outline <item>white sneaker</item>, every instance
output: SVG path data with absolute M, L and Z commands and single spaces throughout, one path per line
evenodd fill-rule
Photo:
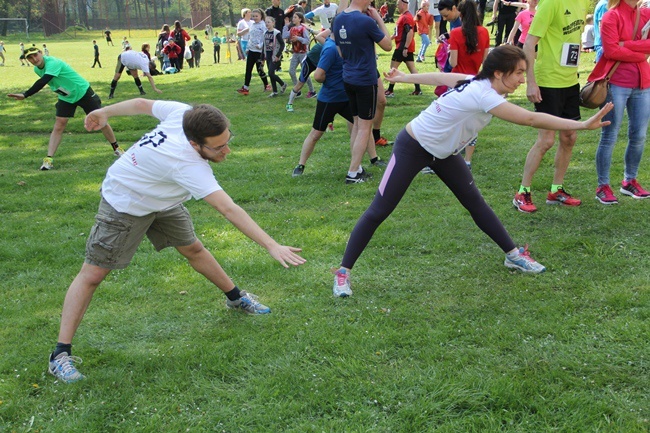
M 83 362 L 81 358 L 72 356 L 69 356 L 67 352 L 61 352 L 55 359 L 49 359 L 48 372 L 53 375 L 58 379 L 66 383 L 73 383 L 81 380 L 85 378 L 74 366 L 75 362 L 80 364 Z
M 333 291 L 334 296 L 339 297 L 348 297 L 352 295 L 352 292 L 350 284 L 349 275 L 346 269 L 342 268 L 335 272 Z
M 545 272 L 546 268 L 531 257 L 527 246 L 525 247 L 520 247 L 517 256 L 511 259 L 506 255 L 505 259 L 504 264 L 507 268 L 515 269 L 525 273 L 540 273 Z

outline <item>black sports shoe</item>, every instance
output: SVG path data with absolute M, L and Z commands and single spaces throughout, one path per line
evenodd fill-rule
M 365 181 L 365 179 L 362 174 L 357 173 L 357 175 L 356 177 L 352 177 L 348 175 L 346 175 L 345 183 L 348 184 L 364 183 Z
M 292 175 L 292 177 L 296 177 L 301 176 L 304 172 L 305 165 L 299 164 L 294 168 Z

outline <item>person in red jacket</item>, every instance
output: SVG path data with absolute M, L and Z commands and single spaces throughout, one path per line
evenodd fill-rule
M 191 40 L 190 36 L 181 26 L 180 21 L 176 20 L 174 24 L 174 29 L 171 33 L 171 37 L 174 41 L 181 49 L 181 53 L 178 58 L 178 64 L 177 69 L 182 70 L 184 57 L 183 55 L 185 51 L 186 42 Z
M 175 43 L 172 38 L 167 45 L 163 49 L 163 53 L 167 55 L 169 59 L 171 66 L 173 66 L 180 71 L 180 65 L 182 57 L 182 50 L 180 46 Z
M 462 26 L 454 29 L 449 33 L 450 50 L 449 53 L 449 64 L 453 67 L 451 72 L 472 75 L 477 75 L 484 60 L 487 56 L 489 52 L 490 42 L 490 36 L 488 30 L 480 24 L 476 3 L 469 1 L 465 1 L 460 3 L 458 10 L 461 14 Z M 477 140 L 476 136 L 468 145 L 465 149 L 465 161 L 467 166 L 471 168 L 471 162 Z
M 619 192 L 636 199 L 644 199 L 650 197 L 650 193 L 643 188 L 636 179 L 644 148 L 648 126 L 650 109 L 650 66 L 646 60 L 650 52 L 650 39 L 643 39 L 642 30 L 650 20 L 650 9 L 639 7 L 637 0 L 609 0 L 610 9 L 604 15 L 600 26 L 603 54 L 587 81 L 595 81 L 606 77 L 617 62 L 621 62 L 615 70 L 609 82 L 610 86 L 606 102 L 614 102 L 614 109 L 605 116 L 604 120 L 612 121 L 610 125 L 603 128 L 596 156 L 596 164 L 598 184 L 595 197 L 600 203 L 608 205 L 619 203 L 610 186 L 610 170 L 612 154 L 626 108 L 628 119 L 628 141 L 624 158 L 624 175 Z M 638 13 L 639 19 L 636 34 L 633 34 Z

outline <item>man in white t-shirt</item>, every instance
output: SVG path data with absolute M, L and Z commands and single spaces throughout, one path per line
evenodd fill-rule
M 329 1 L 331 0 L 324 0 L 323 5 L 320 6 L 309 12 L 305 14 L 305 18 L 311 20 L 315 17 L 318 17 L 321 23 L 321 26 L 323 30 L 331 29 L 331 23 L 333 19 L 337 12 L 338 5 Z
M 87 240 L 85 262 L 69 288 L 64 302 L 58 343 L 50 358 L 48 371 L 63 382 L 72 383 L 85 377 L 75 369 L 74 362 L 79 360 L 71 356 L 71 342 L 95 291 L 111 270 L 127 268 L 145 234 L 158 251 L 168 247 L 175 247 L 188 261 L 192 267 L 225 293 L 227 307 L 241 310 L 251 314 L 270 314 L 270 309 L 257 301 L 255 296 L 238 288 L 211 254 L 196 237 L 190 215 L 182 203 L 192 198 L 203 199 L 223 215 L 244 234 L 268 250 L 269 254 L 286 268 L 304 263 L 305 259 L 298 255 L 299 248 L 280 245 L 255 223 L 252 218 L 225 193 L 217 181 L 208 162 L 222 162 L 230 152 L 229 143 L 232 137 L 228 120 L 222 112 L 207 104 L 192 107 L 178 102 L 133 99 L 93 111 L 86 117 L 85 128 L 90 131 L 101 129 L 112 116 L 146 114 L 157 118 L 160 122 L 156 128 L 146 134 L 109 168 L 101 189 L 102 197 L 94 225 Z
M 150 58 L 143 52 L 132 51 L 130 48 L 118 55 L 118 58 L 114 76 L 110 88 L 109 99 L 112 99 L 118 82 L 125 67 L 127 68 L 127 73 L 133 77 L 136 85 L 140 92 L 140 95 L 144 95 L 147 93 L 143 90 L 141 81 L 138 76 L 138 70 L 142 70 L 143 74 L 147 77 L 154 91 L 158 93 L 163 93 L 155 85 L 152 75 L 150 73 Z

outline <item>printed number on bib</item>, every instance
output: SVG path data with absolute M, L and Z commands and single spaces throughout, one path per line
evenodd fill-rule
M 572 67 L 578 67 L 580 51 L 580 44 L 564 43 L 563 46 L 560 62 L 561 66 Z

